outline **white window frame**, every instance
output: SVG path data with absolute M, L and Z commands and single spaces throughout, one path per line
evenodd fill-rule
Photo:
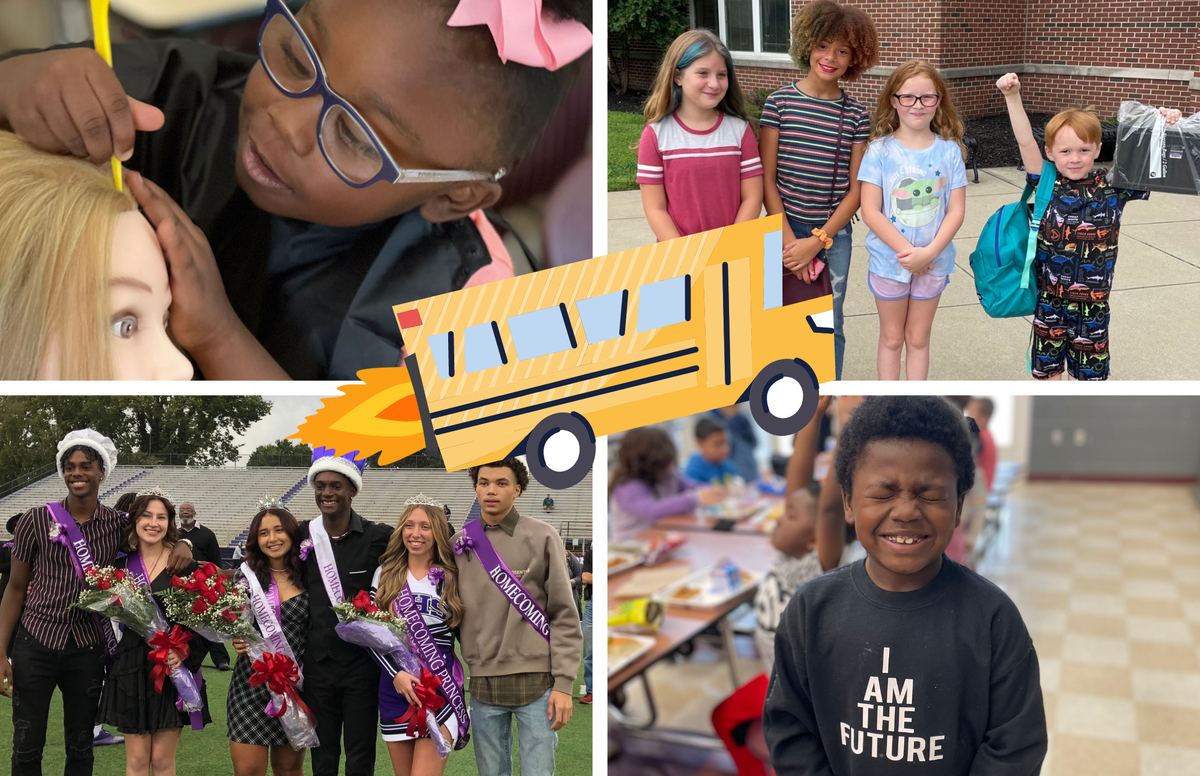
M 762 44 L 761 0 L 751 0 L 752 22 L 752 35 L 755 48 L 751 51 L 729 49 L 737 64 L 752 64 L 756 62 L 771 65 L 782 63 L 792 64 L 790 55 L 785 52 L 763 52 Z M 718 37 L 728 45 L 727 0 L 716 0 L 718 13 L 719 24 Z M 689 25 L 694 28 L 696 23 L 695 0 L 689 0 Z

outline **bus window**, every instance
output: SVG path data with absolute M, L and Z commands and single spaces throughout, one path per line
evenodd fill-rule
M 690 320 L 690 274 L 685 276 L 649 283 L 640 287 L 637 333 L 664 327 Z
M 782 231 L 765 233 L 764 241 L 764 310 L 774 309 L 783 306 L 782 297 L 782 277 L 783 273 L 782 252 Z
M 433 335 L 427 338 L 429 348 L 434 358 L 439 377 L 443 379 L 448 379 L 454 376 L 454 333 L 451 331 Z
M 561 303 L 553 307 L 508 317 L 508 325 L 513 338 L 519 360 L 530 359 L 575 348 L 577 344 L 570 323 L 565 304 Z
M 497 324 L 492 322 L 467 327 L 464 334 L 465 367 L 467 374 L 495 367 L 508 363 L 507 355 L 504 351 Z
M 596 343 L 624 336 L 626 323 L 628 300 L 628 290 L 624 290 L 590 298 L 578 300 L 575 305 L 579 311 L 588 343 Z

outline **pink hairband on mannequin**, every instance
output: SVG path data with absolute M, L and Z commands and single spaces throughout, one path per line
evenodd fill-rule
M 576 20 L 551 19 L 542 13 L 542 0 L 461 0 L 447 25 L 458 27 L 480 25 L 487 25 L 491 31 L 501 60 L 506 63 L 510 61 L 554 71 L 580 57 L 592 47 L 592 35 L 584 24 Z

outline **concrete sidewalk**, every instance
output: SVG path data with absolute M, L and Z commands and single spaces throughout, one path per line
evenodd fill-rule
M 1188 356 L 1191 345 L 1200 342 L 1200 198 L 1156 193 L 1146 202 L 1131 202 L 1124 211 L 1113 292 L 1111 334 L 1112 378 L 1123 380 L 1200 380 L 1200 359 Z M 980 169 L 980 183 L 973 183 L 968 170 L 967 213 L 956 238 L 957 268 L 943 297 L 932 330 L 930 380 L 1031 380 L 1025 370 L 1031 330 L 1031 319 L 990 319 L 983 311 L 976 296 L 968 258 L 985 223 L 995 210 L 1019 197 L 1025 174 L 1015 168 Z M 867 287 L 866 228 L 860 221 L 853 226 L 853 257 L 844 310 L 847 345 L 843 378 L 851 380 L 875 380 L 878 321 L 874 300 Z M 654 237 L 645 220 L 638 191 L 609 193 L 608 252 L 613 252 L 654 242 Z

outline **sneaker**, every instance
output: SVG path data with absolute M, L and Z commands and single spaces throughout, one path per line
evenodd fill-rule
M 230 662 L 226 661 L 222 661 L 221 663 L 216 664 L 216 668 L 220 671 L 225 672 L 231 671 L 231 666 Z
M 125 741 L 123 736 L 115 735 L 102 728 L 99 733 L 93 737 L 93 747 L 121 744 Z
M 587 693 L 579 699 L 580 703 L 584 705 L 591 705 L 593 702 L 593 697 L 592 693 Z

